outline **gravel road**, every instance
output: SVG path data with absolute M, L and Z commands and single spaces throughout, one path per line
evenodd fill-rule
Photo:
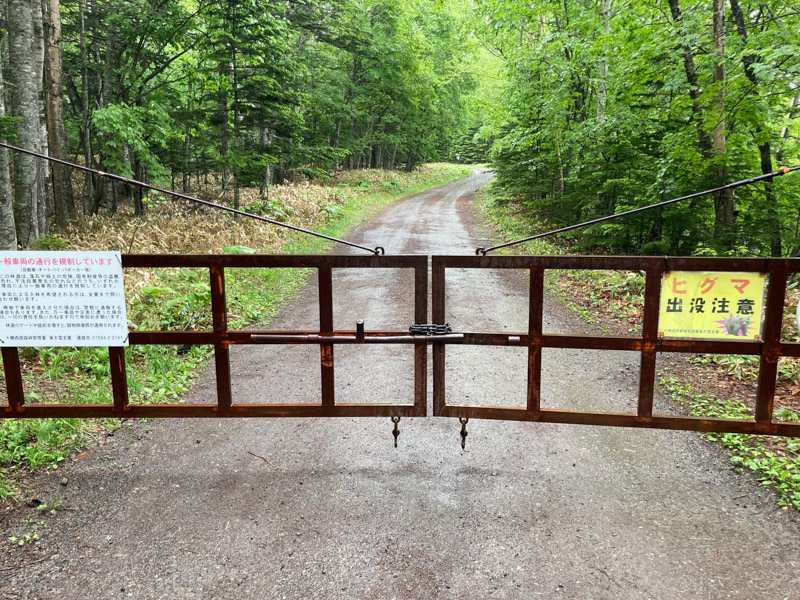
M 0 554 L 0 599 L 28 599 L 429 598 L 800 599 L 800 518 L 778 508 L 773 495 L 725 468 L 727 459 L 693 433 L 542 424 L 470 421 L 466 452 L 461 450 L 457 421 L 431 418 L 402 420 L 398 449 L 393 448 L 390 419 L 264 419 L 152 421 L 123 428 L 106 443 L 58 470 L 37 476 L 34 496 L 48 503 L 63 502 L 38 544 L 19 550 L 7 544 Z M 483 242 L 473 216 L 473 193 L 490 178 L 478 169 L 471 177 L 404 199 L 349 236 L 356 241 L 383 245 L 390 253 L 467 254 Z M 633 353 L 553 350 L 543 357 L 543 406 L 628 410 L 635 405 L 638 361 Z M 318 350 L 314 348 L 238 347 L 233 354 L 234 402 L 316 402 L 319 395 Z M 454 273 L 448 290 L 449 320 L 456 330 L 525 330 L 527 309 L 524 273 Z M 525 356 L 517 348 L 448 347 L 448 395 L 467 403 L 507 405 L 524 402 Z M 412 320 L 411 280 L 394 272 L 335 272 L 335 327 L 350 328 L 361 317 L 369 329 L 406 328 Z M 411 399 L 411 348 L 337 347 L 337 401 L 403 401 Z M 274 328 L 318 327 L 316 287 L 312 281 L 277 319 Z M 24 505 L 0 511 L 1 538 L 24 533 L 41 515 Z M 587 331 L 587 327 L 552 302 L 546 304 L 545 331 Z M 187 402 L 205 402 L 213 399 L 213 377 L 207 372 Z

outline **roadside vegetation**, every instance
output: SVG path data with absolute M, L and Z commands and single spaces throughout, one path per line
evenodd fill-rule
M 797 133 L 800 13 L 795 2 L 759 5 L 757 11 L 736 1 L 694 4 L 672 0 L 661 5 L 633 2 L 617 6 L 606 0 L 587 6 L 571 2 L 544 1 L 523 6 L 499 0 L 483 0 L 478 11 L 494 28 L 487 36 L 504 83 L 493 88 L 488 131 L 492 140 L 488 162 L 498 175 L 483 200 L 486 218 L 506 241 L 644 206 L 797 164 L 800 138 Z M 548 253 L 707 256 L 800 257 L 800 176 L 796 173 L 631 216 L 516 247 L 513 253 Z M 752 418 L 758 362 L 757 356 L 683 355 L 659 357 L 661 392 L 688 414 Z M 605 334 L 635 335 L 641 331 L 644 279 L 640 273 L 574 270 L 550 272 L 546 285 L 565 305 Z M 749 471 L 764 485 L 776 490 L 780 504 L 800 509 L 800 478 L 797 443 L 786 439 L 726 434 L 705 437 L 729 450 L 732 467 Z M 800 359 L 781 359 L 775 403 L 775 419 L 796 421 L 800 410 Z M 793 321 L 800 294 L 800 281 L 789 281 L 783 332 L 785 340 L 799 340 Z
M 660 359 L 657 381 L 660 394 L 672 400 L 675 407 L 683 413 L 698 416 L 739 419 L 753 418 L 759 357 L 714 354 L 684 355 L 671 354 Z M 554 270 L 547 273 L 546 286 L 564 305 L 606 335 L 638 335 L 642 331 L 644 276 L 638 272 L 579 270 Z M 800 439 L 723 433 L 719 434 L 702 434 L 705 439 L 726 449 L 732 469 L 751 472 L 762 486 L 773 489 L 781 506 L 800 510 Z M 484 220 L 503 240 L 522 238 L 544 230 L 543 224 L 537 222 L 530 212 L 517 204 L 494 201 L 490 192 L 480 195 Z M 774 420 L 796 422 L 800 420 L 800 360 L 784 358 L 780 361 L 774 408 Z M 800 280 L 789 281 L 784 315 L 783 340 L 797 342 L 800 338 L 794 324 L 795 312 L 800 301 Z M 536 240 L 517 247 L 499 251 L 517 254 L 553 254 L 570 253 L 570 247 L 564 243 Z
M 149 209 L 146 218 L 135 217 L 123 207 L 115 217 L 98 216 L 73 226 L 67 233 L 40 239 L 38 249 L 117 250 L 126 253 L 322 253 L 331 250 L 333 243 L 253 220 L 162 198 L 148 198 Z M 242 190 L 243 209 L 338 237 L 400 197 L 466 176 L 469 168 L 438 163 L 406 172 L 371 170 L 350 171 L 319 183 L 303 182 L 272 188 L 268 199 L 256 188 Z M 0 500 L 9 500 L 16 494 L 25 475 L 38 468 L 54 468 L 87 443 L 99 443 L 122 423 L 115 419 L 47 419 L 17 420 L 0 421 Z M 210 295 L 207 271 L 196 269 L 124 269 L 128 322 L 132 329 L 197 330 L 211 328 Z M 112 403 L 108 348 L 25 348 L 21 350 L 26 400 L 30 403 Z M 131 346 L 126 353 L 131 402 L 177 401 L 188 391 L 210 353 L 208 347 Z M 226 279 L 228 306 L 232 327 L 253 323 L 265 325 L 298 293 L 309 273 L 299 269 L 229 269 Z M 6 403 L 5 383 L 0 369 L 0 398 Z
M 490 129 L 493 136 L 490 159 L 504 200 L 531 211 L 555 228 L 659 202 L 797 164 L 800 144 L 796 119 L 800 113 L 800 14 L 797 0 L 748 5 L 737 0 L 700 3 L 671 0 L 663 3 L 598 1 L 589 5 L 571 0 L 519 4 L 502 0 L 481 0 L 478 11 L 492 27 L 484 34 L 498 59 L 506 83 L 496 86 Z M 621 254 L 689 256 L 706 247 L 720 254 L 794 256 L 800 252 L 800 176 L 784 177 L 636 215 L 564 236 L 578 253 L 588 253 L 599 247 Z

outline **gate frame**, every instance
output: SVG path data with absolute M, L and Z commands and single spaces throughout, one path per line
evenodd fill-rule
M 779 357 L 800 358 L 800 343 L 780 342 L 787 276 L 800 271 L 800 259 L 708 258 L 688 257 L 525 256 L 433 256 L 432 261 L 433 323 L 444 323 L 446 319 L 446 269 L 509 269 L 530 271 L 528 333 L 467 333 L 444 336 L 433 339 L 433 416 L 509 420 L 648 428 L 795 436 L 800 436 L 800 423 L 774 423 L 772 416 Z M 769 274 L 762 341 L 697 340 L 659 337 L 658 326 L 661 283 L 664 274 L 671 271 L 759 272 Z M 542 330 L 544 272 L 548 269 L 645 271 L 644 319 L 641 336 L 635 337 L 562 334 L 544 334 Z M 653 401 L 657 352 L 740 354 L 761 356 L 754 420 L 696 417 L 653 413 Z M 637 413 L 601 412 L 541 408 L 541 372 L 543 348 L 558 348 L 635 351 L 640 353 L 640 376 Z M 528 347 L 527 407 L 469 406 L 446 403 L 446 344 L 454 344 Z
M 433 416 L 491 419 L 794 436 L 800 437 L 800 423 L 775 423 L 772 414 L 779 357 L 800 358 L 800 343 L 780 341 L 787 275 L 800 272 L 800 259 L 696 258 L 575 256 L 433 256 L 432 261 L 432 294 L 433 324 L 444 324 L 446 317 L 446 272 L 448 268 L 530 270 L 528 333 L 453 333 L 429 336 L 392 331 L 333 330 L 332 269 L 412 269 L 414 273 L 414 316 L 416 323 L 427 323 L 428 287 L 428 255 L 387 256 L 325 255 L 122 255 L 123 268 L 209 268 L 213 329 L 209 331 L 130 331 L 129 340 L 132 345 L 214 345 L 217 404 L 130 404 L 123 347 L 109 347 L 114 404 L 25 404 L 18 347 L 1 349 L 9 404 L 0 408 L 0 418 L 91 417 L 407 417 L 427 415 L 427 346 L 433 344 Z M 769 274 L 763 338 L 759 341 L 694 340 L 658 336 L 658 318 L 662 276 L 672 270 L 695 271 L 756 272 Z M 642 336 L 632 337 L 542 333 L 544 271 L 548 269 L 573 269 L 645 271 L 644 318 Z M 657 352 L 740 354 L 761 356 L 754 420 L 710 418 L 652 413 Z M 640 376 L 637 413 L 584 411 L 541 408 L 542 348 L 560 348 L 632 351 L 640 353 Z M 311 331 L 228 330 L 224 271 L 228 268 L 316 268 L 319 287 L 320 329 Z M 241 344 L 315 344 L 320 346 L 321 404 L 236 404 L 232 402 L 229 346 Z M 527 403 L 525 407 L 469 406 L 446 404 L 446 344 L 528 347 Z M 414 404 L 335 403 L 334 352 L 335 344 L 409 344 L 414 346 Z
M 162 345 L 214 345 L 217 404 L 130 404 L 129 399 L 124 347 L 108 347 L 114 404 L 46 404 L 26 405 L 18 347 L 3 347 L 2 354 L 9 404 L 0 408 L 0 418 L 95 417 L 108 418 L 227 417 L 398 417 L 427 416 L 427 338 L 402 332 L 364 331 L 359 327 L 354 331 L 333 331 L 333 310 L 332 270 L 336 268 L 357 269 L 412 269 L 414 273 L 414 319 L 421 323 L 427 322 L 428 272 L 428 257 L 420 255 L 381 256 L 333 255 L 145 255 L 122 254 L 122 268 L 209 268 L 213 331 L 131 331 L 128 338 L 131 345 L 155 344 Z M 226 268 L 316 268 L 319 287 L 320 329 L 310 331 L 228 330 L 225 279 Z M 320 346 L 321 404 L 235 404 L 232 400 L 229 347 L 240 344 L 315 344 Z M 334 345 L 343 343 L 400 343 L 414 345 L 414 404 L 361 403 L 335 404 Z

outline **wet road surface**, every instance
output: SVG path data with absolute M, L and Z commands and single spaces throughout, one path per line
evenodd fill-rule
M 725 468 L 726 459 L 693 433 L 543 424 L 470 421 L 467 451 L 460 450 L 459 425 L 454 419 L 402 419 L 398 449 L 393 448 L 390 419 L 262 419 L 153 421 L 117 431 L 111 443 L 92 450 L 83 458 L 39 479 L 41 500 L 63 503 L 38 545 L 0 556 L 0 598 L 163 598 L 167 599 L 288 598 L 590 598 L 595 599 L 800 598 L 800 528 L 796 517 L 779 509 L 772 495 Z M 383 245 L 390 253 L 471 254 L 483 240 L 473 217 L 473 194 L 489 177 L 478 170 L 472 177 L 404 199 L 349 236 L 353 241 Z M 634 353 L 549 349 L 543 363 L 543 406 L 629 411 L 636 404 L 638 359 Z M 317 347 L 236 347 L 232 355 L 235 402 L 317 402 L 320 394 Z M 527 298 L 525 273 L 448 272 L 448 319 L 456 330 L 527 330 Z M 510 405 L 525 403 L 525 357 L 523 349 L 450 346 L 447 351 L 448 398 L 464 403 Z M 356 319 L 365 319 L 368 329 L 404 329 L 413 321 L 412 278 L 393 271 L 365 272 L 335 271 L 334 298 L 336 328 L 353 328 Z M 410 402 L 413 380 L 411 347 L 339 346 L 336 351 L 337 402 Z M 296 301 L 275 320 L 274 329 L 318 328 L 316 287 L 312 279 Z M 546 332 L 587 332 L 587 327 L 549 301 L 544 318 Z M 22 507 L 0 513 L 2 538 L 21 532 L 36 511 Z M 186 402 L 213 402 L 213 372 L 208 372 Z

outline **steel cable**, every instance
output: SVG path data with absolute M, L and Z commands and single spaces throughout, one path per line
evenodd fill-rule
M 306 234 L 318 237 L 367 251 L 376 255 L 385 254 L 384 247 L 371 248 L 351 242 L 316 232 L 251 213 L 163 188 L 114 174 L 101 171 L 66 161 L 0 142 L 0 147 L 32 156 L 79 170 L 95 174 L 101 178 L 106 178 L 166 194 L 174 197 L 204 205 L 209 207 L 258 220 Z
M 489 252 L 499 249 L 550 236 L 576 229 L 619 218 L 625 216 L 669 205 L 686 200 L 755 183 L 800 170 L 800 165 L 792 167 L 782 167 L 777 171 L 772 173 L 746 179 L 715 188 L 646 206 L 599 218 L 565 227 L 517 240 L 486 248 L 479 247 L 475 250 L 476 255 L 485 255 Z

